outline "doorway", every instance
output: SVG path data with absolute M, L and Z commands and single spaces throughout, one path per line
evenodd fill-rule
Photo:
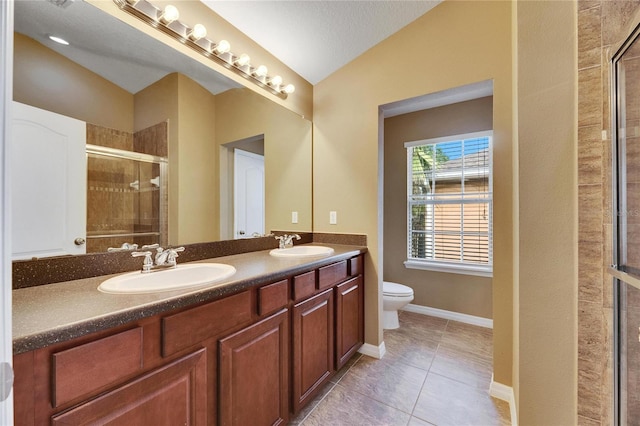
M 264 234 L 265 214 L 264 141 L 264 134 L 254 136 L 227 143 L 220 146 L 220 237 L 224 240 L 228 239 L 249 238 L 255 233 Z M 237 176 L 236 169 L 236 157 L 239 158 L 242 177 Z M 236 206 L 240 197 L 244 200 L 240 202 L 241 207 Z M 247 216 L 250 224 L 246 224 Z M 260 172 L 260 161 L 262 164 Z M 241 182 L 237 183 L 238 178 Z

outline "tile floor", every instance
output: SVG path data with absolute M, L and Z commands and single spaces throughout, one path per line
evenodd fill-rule
M 492 370 L 492 330 L 433 317 L 402 311 L 400 317 L 401 329 L 385 331 L 384 337 L 387 354 L 380 360 L 358 354 L 324 387 L 320 393 L 290 424 L 308 426 L 404 425 L 413 426 L 433 425 L 440 426 L 450 425 L 454 426 L 467 425 L 479 426 L 510 425 L 510 415 L 508 403 L 491 397 L 488 392 Z

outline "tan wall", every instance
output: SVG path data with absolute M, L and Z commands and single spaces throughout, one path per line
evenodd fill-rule
M 386 172 L 384 176 L 384 280 L 397 282 L 410 286 L 414 291 L 415 298 L 413 304 L 421 305 L 488 318 L 492 318 L 492 279 L 483 277 L 410 269 L 404 267 L 407 243 L 406 176 L 407 156 L 405 142 L 448 136 L 492 129 L 492 117 L 493 105 L 492 96 L 411 113 L 385 119 L 384 138 L 384 160 Z
M 246 89 L 235 89 L 216 95 L 216 144 L 221 145 L 259 135 L 264 135 L 265 174 L 265 230 L 312 231 L 312 211 L 311 156 L 312 158 L 311 122 L 284 108 Z M 291 224 L 291 211 L 298 211 L 299 224 Z
M 133 132 L 133 95 L 94 73 L 84 68 L 32 39 L 21 34 L 14 33 L 14 100 L 23 103 L 101 126 L 128 132 Z
M 400 31 L 368 51 L 314 87 L 314 232 L 364 233 L 368 235 L 369 253 L 366 258 L 365 309 L 366 326 L 365 339 L 367 343 L 377 345 L 382 341 L 380 322 L 382 265 L 378 262 L 382 237 L 378 230 L 378 152 L 379 126 L 378 107 L 387 103 L 490 79 L 494 80 L 494 104 L 493 111 L 495 184 L 494 189 L 494 222 L 501 225 L 495 232 L 493 295 L 494 343 L 494 375 L 497 382 L 511 386 L 512 362 L 512 247 L 512 143 L 511 2 L 467 2 L 445 1 Z M 331 210 L 338 211 L 338 225 L 329 225 L 328 217 Z M 479 30 L 479 22 L 490 23 Z
M 576 2 L 518 2 L 517 20 L 518 30 L 518 138 L 519 160 L 519 317 L 519 371 L 519 425 L 577 425 L 577 328 L 577 143 Z
M 179 109 L 178 84 L 179 80 L 177 72 L 167 76 L 135 94 L 134 98 L 136 115 L 135 116 L 134 131 L 140 131 L 160 122 L 168 121 L 168 156 L 169 160 L 168 171 L 168 242 L 173 245 L 182 244 L 179 226 L 180 200 L 178 195 L 180 178 L 179 161 L 180 154 L 179 145 L 180 136 L 179 131 Z
M 178 187 L 179 243 L 184 244 L 219 240 L 219 190 L 217 185 L 218 179 L 218 151 L 215 143 L 216 117 L 215 97 L 194 81 L 183 75 L 179 75 L 178 94 L 179 131 L 178 142 L 178 168 L 179 178 Z
M 218 205 L 219 201 L 217 184 L 218 162 L 215 141 L 215 98 L 205 89 L 184 75 L 173 73 L 135 94 L 136 117 L 135 129 L 140 130 L 162 121 L 168 120 L 169 136 L 168 141 L 169 173 L 169 243 L 173 245 L 210 241 L 219 239 Z

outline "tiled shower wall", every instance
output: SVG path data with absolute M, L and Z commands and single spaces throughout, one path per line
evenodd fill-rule
M 578 333 L 578 407 L 579 425 L 609 425 L 613 423 L 613 290 L 612 279 L 605 271 L 611 261 L 612 220 L 611 195 L 611 166 L 610 77 L 609 62 L 613 47 L 617 45 L 624 39 L 635 16 L 640 10 L 640 1 L 580 0 L 578 6 L 578 134 L 579 254 Z

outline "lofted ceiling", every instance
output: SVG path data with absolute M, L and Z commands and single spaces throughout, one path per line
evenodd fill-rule
M 304 0 L 256 1 L 234 0 L 227 1 L 201 0 L 210 8 L 255 41 L 312 84 L 317 83 L 364 52 L 422 15 L 438 4 L 442 0 L 419 0 L 344 1 L 338 0 L 310 1 Z M 107 19 L 102 11 L 81 0 L 15 0 L 15 30 L 30 37 L 98 74 L 131 93 L 135 93 L 175 70 L 190 77 L 215 94 L 240 85 L 217 73 L 211 73 L 208 67 L 196 61 L 186 60 L 183 55 L 151 37 L 141 37 L 138 31 L 115 19 Z M 61 36 L 70 42 L 70 46 L 63 46 L 48 40 L 48 34 Z
M 400 0 L 370 1 L 365 0 L 351 1 L 336 0 L 322 1 L 304 0 L 290 1 L 200 0 L 205 4 L 280 60 L 312 84 L 317 83 L 358 56 L 410 23 L 437 5 L 442 0 L 422 0 L 418 1 Z

